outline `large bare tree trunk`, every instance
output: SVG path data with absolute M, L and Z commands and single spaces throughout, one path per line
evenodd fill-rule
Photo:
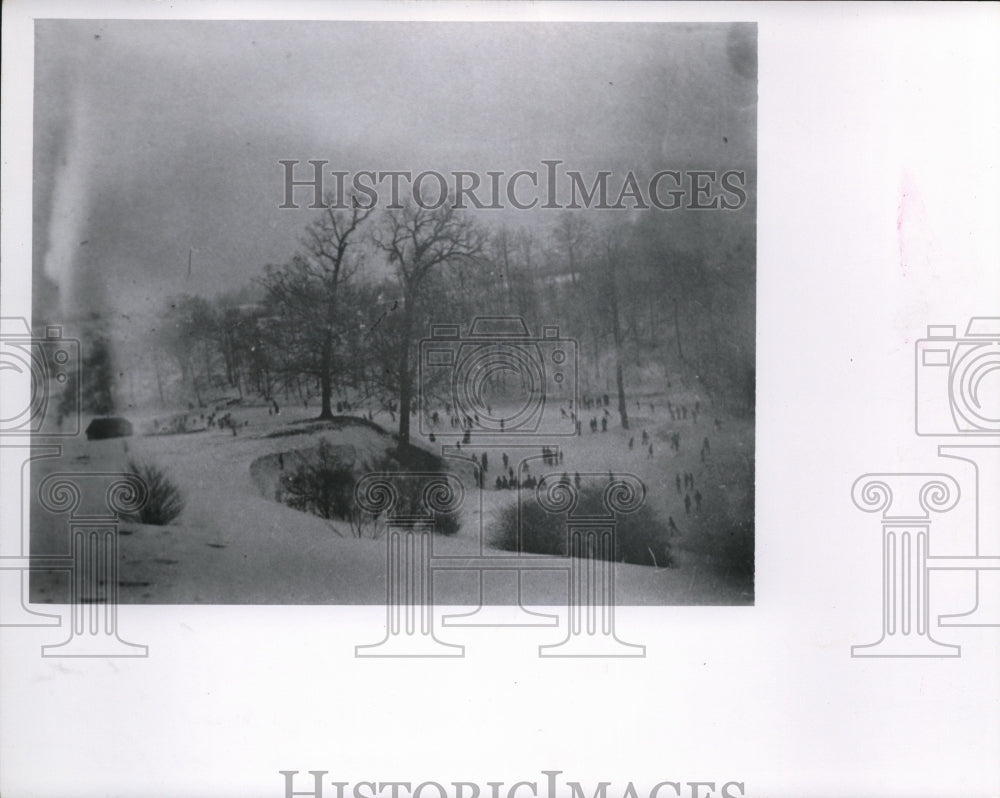
M 674 314 L 675 334 L 678 357 L 683 370 L 685 362 L 681 341 L 681 335 L 679 321 L 679 305 L 678 300 L 675 296 L 674 301 Z
M 622 429 L 629 429 L 629 425 L 624 387 L 622 357 L 622 339 L 619 315 L 618 291 L 617 284 L 611 264 L 609 264 L 609 274 L 608 287 L 610 298 L 616 366 L 616 383 L 618 398 L 618 408 Z
M 382 236 L 376 237 L 376 245 L 387 253 L 390 263 L 395 263 L 403 292 L 403 314 L 398 356 L 398 370 L 400 406 L 399 433 L 399 445 L 401 449 L 409 445 L 412 396 L 410 352 L 411 336 L 416 319 L 415 309 L 422 283 L 432 270 L 449 263 L 455 263 L 475 257 L 482 251 L 485 235 L 464 218 L 455 214 L 454 207 L 446 206 L 436 211 L 427 211 L 410 202 L 400 213 L 389 211 Z
M 328 330 L 324 337 L 322 346 L 320 370 L 321 398 L 321 407 L 320 420 L 333 420 L 332 405 L 332 377 L 331 372 L 332 344 L 331 335 Z
M 410 414 L 412 389 L 410 377 L 410 368 L 409 345 L 412 323 L 412 303 L 408 300 L 404 306 L 403 327 L 403 334 L 400 341 L 399 366 L 399 393 L 400 399 L 399 414 L 399 446 L 402 450 L 410 444 Z

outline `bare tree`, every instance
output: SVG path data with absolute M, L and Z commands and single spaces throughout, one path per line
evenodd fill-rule
M 197 406 L 202 407 L 206 403 L 202 388 L 210 390 L 212 386 L 215 320 L 215 311 L 210 301 L 200 296 L 182 295 L 169 300 L 160 324 L 160 347 L 175 360 L 181 373 L 182 386 L 189 388 L 193 394 Z M 205 372 L 199 379 L 199 365 Z
M 268 268 L 262 281 L 274 310 L 282 320 L 284 354 L 289 367 L 300 373 L 312 374 L 319 380 L 321 397 L 320 420 L 333 419 L 332 398 L 338 339 L 344 322 L 338 302 L 342 286 L 355 273 L 361 262 L 360 256 L 355 256 L 353 244 L 357 241 L 356 232 L 373 211 L 355 206 L 349 209 L 334 207 L 333 197 L 327 197 L 327 205 L 317 219 L 306 228 L 302 249 L 288 264 Z
M 456 264 L 478 255 L 482 250 L 485 237 L 467 218 L 459 214 L 449 201 L 434 211 L 418 206 L 411 200 L 402 209 L 387 211 L 384 224 L 375 236 L 375 244 L 387 254 L 389 262 L 395 269 L 402 296 L 399 319 L 398 375 L 399 393 L 399 445 L 404 448 L 409 442 L 412 399 L 412 376 L 413 338 L 421 294 L 426 278 L 435 268 L 448 263 Z
M 587 243 L 587 233 L 582 217 L 569 211 L 564 211 L 559 217 L 552 234 L 556 250 L 563 258 L 573 286 L 577 283 L 577 276 L 580 269 L 580 260 Z
M 619 283 L 627 274 L 626 265 L 628 258 L 623 244 L 614 230 L 608 230 L 605 235 L 604 244 L 605 265 L 604 278 L 605 295 L 608 302 L 615 352 L 615 364 L 616 384 L 620 421 L 623 429 L 629 429 L 629 424 L 624 386 L 623 363 L 625 356 L 623 350 L 624 345 L 621 327 L 620 310 Z

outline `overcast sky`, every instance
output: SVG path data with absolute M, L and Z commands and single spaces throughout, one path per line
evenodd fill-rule
M 281 159 L 325 159 L 345 170 L 433 169 L 508 170 L 538 168 L 541 158 L 561 158 L 570 169 L 696 167 L 751 168 L 756 150 L 756 46 L 753 26 L 665 24 L 513 24 L 56 21 L 36 22 L 34 264 L 62 285 L 75 280 L 76 303 L 134 312 L 161 306 L 164 296 L 183 291 L 208 295 L 246 283 L 267 264 L 288 259 L 310 211 L 277 210 L 283 191 Z M 505 221 L 535 225 L 547 220 L 536 214 Z M 188 253 L 193 247 L 192 272 L 187 274 Z

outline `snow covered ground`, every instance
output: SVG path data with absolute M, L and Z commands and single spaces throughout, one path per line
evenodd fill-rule
M 98 441 L 74 440 L 67 443 L 61 457 L 37 459 L 32 474 L 33 498 L 41 478 L 54 471 L 113 472 L 123 470 L 129 457 L 161 466 L 181 489 L 187 504 L 180 518 L 166 526 L 147 526 L 128 521 L 121 523 L 119 583 L 121 603 L 187 604 L 373 604 L 385 602 L 386 541 L 353 538 L 349 526 L 290 509 L 266 494 L 268 456 L 316 446 L 321 437 L 338 446 L 350 446 L 362 462 L 382 454 L 393 442 L 367 425 L 320 429 L 305 422 L 316 414 L 316 408 L 286 407 L 272 417 L 264 406 L 232 408 L 239 434 L 215 428 L 193 433 Z M 730 574 L 714 552 L 724 541 L 701 529 L 695 539 L 695 511 L 686 512 L 675 481 L 678 473 L 692 472 L 704 499 L 703 512 L 720 516 L 740 505 L 740 480 L 752 473 L 753 433 L 752 425 L 726 418 L 717 430 L 712 413 L 704 409 L 697 425 L 691 420 L 671 421 L 662 398 L 643 398 L 638 410 L 632 400 L 630 432 L 610 424 L 607 432 L 590 433 L 588 419 L 602 411 L 583 411 L 583 435 L 558 440 L 564 448 L 564 463 L 547 470 L 585 473 L 626 472 L 639 476 L 647 486 L 647 499 L 663 517 L 673 516 L 680 531 L 674 541 L 674 568 L 614 564 L 619 605 L 752 604 L 752 578 Z M 485 491 L 475 489 L 465 470 L 466 495 L 461 532 L 452 537 L 433 536 L 433 554 L 469 559 L 470 571 L 437 572 L 434 577 L 435 602 L 440 605 L 477 605 L 480 593 L 475 559 L 485 541 L 487 554 L 502 554 L 488 546 L 491 524 L 502 506 L 515 501 L 516 492 L 492 489 L 505 442 L 476 436 L 463 453 L 489 451 L 490 470 Z M 33 500 L 30 548 L 34 554 L 66 551 L 67 519 L 44 510 Z M 565 570 L 526 572 L 521 580 L 522 600 L 529 605 L 564 605 L 566 600 Z M 63 602 L 66 577 L 44 572 L 32 576 L 32 601 Z M 517 579 L 513 574 L 489 578 L 485 603 L 515 604 Z M 673 430 L 682 433 L 681 452 L 672 453 L 666 438 Z M 702 463 L 698 449 L 707 434 L 714 452 Z M 432 452 L 455 441 L 414 440 Z M 643 429 L 651 433 L 653 456 L 639 442 Z M 394 429 L 388 413 L 375 413 L 375 423 Z M 138 432 L 150 418 L 132 418 Z M 532 474 L 545 470 L 533 460 Z

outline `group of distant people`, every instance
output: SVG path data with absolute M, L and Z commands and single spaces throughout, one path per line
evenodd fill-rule
M 668 399 L 667 408 L 672 421 L 687 420 L 689 413 L 687 404 L 675 405 Z M 700 401 L 696 400 L 691 411 L 693 423 L 697 425 L 698 417 L 700 410 Z
M 586 394 L 581 399 L 582 409 L 591 410 L 597 407 L 610 407 L 610 396 L 606 393 L 596 398 Z
M 642 447 L 647 453 L 648 459 L 652 459 L 654 455 L 654 448 L 649 435 L 645 428 L 642 432 L 641 441 Z M 633 435 L 628 441 L 628 448 L 630 451 L 635 449 L 635 439 Z
M 600 418 L 600 427 L 602 432 L 607 432 L 608 424 L 608 415 L 606 410 L 605 415 Z M 598 420 L 596 417 L 592 417 L 589 423 L 590 429 L 592 433 L 596 433 L 598 429 Z
M 241 425 L 233 417 L 231 411 L 220 416 L 216 417 L 216 413 L 213 412 L 205 419 L 207 428 L 217 427 L 221 430 L 227 428 L 231 430 L 233 436 L 237 436 L 237 429 L 241 426 L 246 427 L 250 422 L 245 419 Z
M 559 408 L 561 418 L 569 420 L 573 425 L 577 435 L 581 434 L 584 420 L 578 415 L 577 408 L 601 411 L 589 418 L 588 425 L 591 433 L 607 433 L 611 415 L 611 396 L 607 393 L 597 396 L 583 395 L 574 407 L 574 400 L 568 400 L 565 405 Z M 453 413 L 451 403 L 446 403 L 444 413 L 448 418 L 450 429 L 463 431 L 463 443 L 469 444 L 470 435 L 465 435 L 481 425 L 478 413 L 459 413 L 457 406 Z M 686 404 L 675 404 L 668 399 L 666 407 L 672 421 L 681 421 L 691 418 L 696 425 L 701 411 L 700 400 L 696 400 L 691 408 Z M 441 426 L 443 414 L 435 409 L 428 417 L 432 427 L 436 428 Z M 655 414 L 657 406 L 653 403 L 648 403 L 649 413 Z M 678 450 L 680 445 L 676 434 L 673 439 L 673 449 Z M 716 430 L 721 429 L 721 421 L 716 417 L 714 421 Z M 641 411 L 642 405 L 638 398 L 635 402 L 636 411 Z M 486 405 L 487 416 L 492 417 L 492 406 Z M 503 432 L 505 422 L 500 418 L 499 427 Z M 387 409 L 395 420 L 394 408 Z M 648 447 L 649 443 L 644 441 L 644 446 Z
M 496 490 L 534 489 L 544 485 L 544 478 L 538 479 L 531 473 L 528 462 L 523 462 L 516 473 L 507 453 L 501 454 L 502 467 L 491 483 Z M 478 413 L 460 413 L 447 403 L 443 413 L 436 409 L 428 417 L 433 427 L 439 427 L 446 416 L 452 430 L 461 430 L 461 443 L 456 443 L 456 449 L 471 445 L 471 433 L 481 424 Z M 595 412 L 588 420 L 591 433 L 608 432 L 611 396 L 604 395 L 583 395 L 577 406 Z M 695 484 L 694 473 L 680 471 L 674 476 L 678 498 L 682 495 L 685 515 L 701 512 L 704 497 Z M 697 425 L 701 409 L 699 400 L 692 405 L 676 404 L 668 400 L 665 404 L 671 420 L 676 422 L 690 419 Z M 476 484 L 481 489 L 486 489 L 490 458 L 485 451 L 480 454 L 472 453 Z M 651 434 L 644 428 L 638 439 L 633 435 L 627 439 L 628 451 L 635 451 L 638 442 L 647 459 L 653 459 L 655 452 Z M 548 467 L 563 466 L 565 455 L 563 447 L 542 446 L 541 461 Z M 237 423 L 228 412 L 220 416 L 213 413 L 206 418 L 208 427 L 230 428 L 236 436 Z M 582 424 L 573 402 L 559 408 L 562 418 L 571 420 L 579 436 Z M 575 484 L 578 489 L 582 482 L 580 472 L 563 472 L 557 482 L 567 485 Z M 672 452 L 679 452 L 681 447 L 681 431 L 671 430 L 666 437 Z M 712 452 L 709 437 L 704 435 L 700 449 L 700 458 L 703 464 Z M 348 400 L 336 402 L 337 413 L 350 412 L 356 409 Z M 397 408 L 394 402 L 385 402 L 381 409 L 389 414 L 394 422 Z M 671 536 L 679 532 L 674 516 L 668 516 L 668 526 Z M 272 401 L 268 415 L 280 413 L 277 402 Z M 714 418 L 715 431 L 721 431 L 722 422 Z M 656 406 L 649 402 L 649 412 L 655 414 Z M 636 411 L 642 410 L 641 402 L 636 400 Z M 487 415 L 492 417 L 492 407 L 486 406 Z M 366 417 L 373 421 L 373 413 L 369 410 Z M 434 442 L 435 436 L 431 432 L 430 439 Z
M 700 511 L 703 497 L 699 490 L 695 489 L 695 479 L 693 473 L 686 471 L 683 475 L 678 473 L 676 476 L 675 482 L 678 493 L 684 492 L 684 502 L 686 514 L 690 514 L 692 501 L 692 496 L 694 501 L 695 510 Z M 693 494 L 689 492 L 693 490 Z
M 509 490 L 521 487 L 532 489 L 538 486 L 539 482 L 530 472 L 530 465 L 526 460 L 519 465 L 520 478 L 514 468 L 510 458 L 506 452 L 501 452 L 501 472 L 496 476 L 493 483 L 496 490 Z M 480 489 L 485 489 L 486 475 L 489 470 L 489 457 L 487 452 L 483 452 L 479 455 L 472 453 L 471 459 L 475 467 L 474 471 L 477 485 Z M 546 446 L 541 449 L 542 461 L 547 466 L 561 465 L 564 460 L 564 450 Z M 578 487 L 581 480 L 578 472 L 575 476 L 575 481 Z M 568 485 L 569 476 L 565 475 Z

